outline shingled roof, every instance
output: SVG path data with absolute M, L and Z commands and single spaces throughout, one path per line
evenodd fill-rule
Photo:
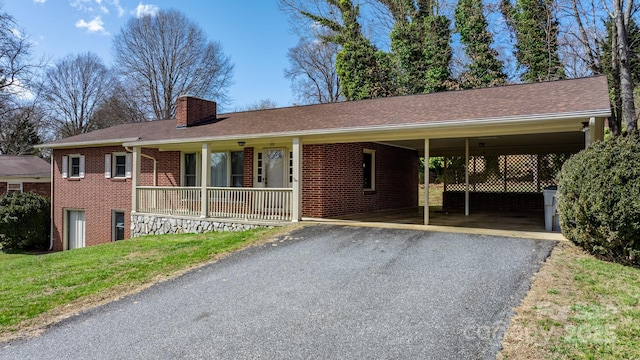
M 543 116 L 580 114 L 585 116 L 591 113 L 605 114 L 610 111 L 607 81 L 605 76 L 527 84 L 510 85 L 497 87 L 356 101 L 219 114 L 216 122 L 181 129 L 177 129 L 175 121 L 170 120 L 125 124 L 71 137 L 45 144 L 43 147 L 67 147 L 75 144 L 140 143 L 161 143 L 165 141 L 254 137 L 261 135 L 267 136 L 275 134 L 295 136 L 302 136 L 311 132 L 315 133 L 347 131 L 355 129 L 398 128 L 420 125 L 447 124 L 460 121 L 473 122 L 500 119 L 535 118 Z
M 0 155 L 0 177 L 27 178 L 35 178 L 50 177 L 51 171 L 51 167 L 48 162 L 36 156 L 26 155 Z

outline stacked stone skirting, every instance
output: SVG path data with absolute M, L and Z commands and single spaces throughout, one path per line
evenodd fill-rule
M 263 223 L 249 222 L 240 220 L 210 219 L 199 219 L 180 217 L 153 215 L 148 214 L 142 215 L 134 215 L 131 216 L 131 237 L 150 235 L 177 234 L 184 233 L 226 232 L 243 231 L 258 228 L 272 228 L 285 225 L 284 223 Z

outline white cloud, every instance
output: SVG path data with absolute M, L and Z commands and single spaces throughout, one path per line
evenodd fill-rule
M 44 3 L 48 0 L 32 0 L 36 3 Z
M 109 33 L 105 30 L 103 21 L 102 21 L 100 16 L 95 16 L 92 20 L 88 22 L 83 19 L 80 20 L 76 22 L 75 26 L 80 29 L 85 28 L 90 32 L 95 33 L 101 33 L 107 35 Z
M 151 16 L 155 16 L 159 10 L 159 7 L 155 5 L 148 4 L 144 4 L 140 3 L 137 7 L 135 11 L 136 17 L 140 18 L 147 15 Z
M 120 4 L 119 0 L 112 0 L 112 3 L 114 7 L 115 7 L 118 12 L 118 16 L 121 17 L 124 15 L 125 11 L 123 7 Z
M 14 83 L 6 87 L 4 90 L 21 100 L 27 101 L 31 100 L 35 98 L 35 94 L 21 83 L 20 80 L 15 80 Z

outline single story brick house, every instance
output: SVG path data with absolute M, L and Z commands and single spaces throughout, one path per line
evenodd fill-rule
M 542 198 L 540 188 L 553 178 L 544 171 L 558 162 L 556 154 L 570 154 L 603 137 L 604 121 L 611 115 L 606 77 L 579 79 L 357 101 L 218 114 L 215 102 L 186 96 L 178 99 L 176 119 L 120 125 L 40 145 L 52 149 L 53 198 L 52 221 L 52 249 L 61 250 L 92 245 L 145 234 L 237 229 L 418 206 L 418 166 L 420 157 L 449 156 L 449 190 L 445 191 L 445 202 L 453 208 L 462 206 L 466 213 L 490 205 L 508 211 L 512 197 L 521 206 L 541 206 Z M 526 170 L 514 171 L 512 165 L 525 159 Z M 524 190 L 513 186 L 525 182 L 530 185 Z M 424 211 L 424 225 L 429 224 L 429 211 Z M 499 190 L 487 184 L 499 180 Z
M 12 192 L 33 192 L 47 197 L 51 195 L 51 165 L 46 161 L 36 156 L 28 155 L 0 155 L 0 195 Z

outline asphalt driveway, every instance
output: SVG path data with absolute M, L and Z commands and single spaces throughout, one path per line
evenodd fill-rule
M 158 284 L 143 292 L 81 314 L 54 326 L 37 338 L 0 345 L 0 359 L 229 359 L 302 359 L 347 358 L 484 359 L 495 358 L 510 317 L 530 286 L 531 278 L 556 243 L 549 241 L 460 234 L 319 225 L 302 228 L 276 242 L 245 250 L 174 280 Z

